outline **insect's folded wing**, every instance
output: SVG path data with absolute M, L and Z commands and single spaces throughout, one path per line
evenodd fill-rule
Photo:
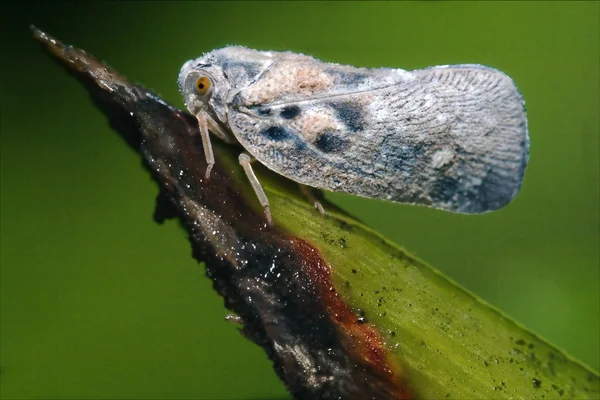
M 417 97 L 423 98 L 417 105 L 424 104 L 426 112 L 418 113 L 419 117 L 415 122 L 419 126 L 414 130 L 433 139 L 424 159 L 423 168 L 428 168 L 427 188 L 433 206 L 453 211 L 468 213 L 479 213 L 494 210 L 505 206 L 516 196 L 522 182 L 529 155 L 529 142 L 525 103 L 513 80 L 499 70 L 477 65 L 456 65 L 414 71 L 418 81 L 423 81 L 423 89 Z
M 324 64 L 301 70 L 312 79 L 289 80 L 284 87 L 278 87 L 277 81 L 263 80 L 239 94 L 229 115 L 229 124 L 240 143 L 262 163 L 277 172 L 295 181 L 319 188 L 400 202 L 422 204 L 462 213 L 479 213 L 503 207 L 515 196 L 520 186 L 528 156 L 527 122 L 522 98 L 511 79 L 497 70 L 475 65 L 463 65 L 430 68 L 412 72 L 397 70 L 369 70 Z

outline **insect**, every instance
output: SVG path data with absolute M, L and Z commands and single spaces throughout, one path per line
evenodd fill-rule
M 264 209 L 269 225 L 271 218 L 268 200 L 252 169 L 251 162 L 256 160 L 270 169 L 304 186 L 403 203 L 419 204 L 459 213 L 481 213 L 501 208 L 512 200 L 520 188 L 529 155 L 529 141 L 524 101 L 512 79 L 499 70 L 475 64 L 437 66 L 411 71 L 388 68 L 369 69 L 323 62 L 310 56 L 291 52 L 260 51 L 238 46 L 229 46 L 208 53 L 182 65 L 178 82 L 186 107 L 197 119 L 208 166 L 206 172 L 207 179 L 214 162 L 209 131 L 227 143 L 238 143 L 245 151 L 238 157 Z

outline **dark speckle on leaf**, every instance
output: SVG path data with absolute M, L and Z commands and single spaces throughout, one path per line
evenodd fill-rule
M 532 383 L 533 383 L 533 387 L 535 388 L 539 388 L 540 387 L 542 382 L 536 378 L 533 378 Z

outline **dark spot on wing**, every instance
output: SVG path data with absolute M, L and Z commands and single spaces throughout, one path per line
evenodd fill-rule
M 352 72 L 337 70 L 339 69 L 330 68 L 325 70 L 326 73 L 331 75 L 334 77 L 336 85 L 347 85 L 351 87 L 359 84 L 365 81 L 370 75 L 358 72 Z
M 237 111 L 239 111 L 244 105 L 244 103 L 241 97 L 241 94 L 239 93 L 237 94 L 236 94 L 232 100 L 231 104 L 233 109 Z
M 236 81 L 246 80 L 250 80 L 258 75 L 261 70 L 261 63 L 250 61 L 243 61 L 235 60 L 223 54 L 219 54 L 216 59 L 216 63 L 221 66 L 225 75 Z
M 286 130 L 286 129 L 279 126 L 272 126 L 270 127 L 265 129 L 261 131 L 261 134 L 271 140 L 278 141 L 287 139 L 291 137 L 291 136 L 290 132 Z
M 430 190 L 430 195 L 434 202 L 438 202 L 443 203 L 452 202 L 454 197 L 457 193 L 460 187 L 458 179 L 446 176 L 442 176 L 442 177 L 435 181 L 432 186 Z
M 318 137 L 314 143 L 316 147 L 324 153 L 328 153 L 337 152 L 343 149 L 347 146 L 348 142 L 335 134 L 331 132 L 324 132 Z
M 477 199 L 478 201 L 477 212 L 481 212 L 485 211 L 498 209 L 508 204 L 512 199 L 514 194 L 520 183 L 509 177 L 503 176 L 499 174 L 494 170 L 490 170 L 483 179 L 481 184 L 477 188 Z
M 280 114 L 283 118 L 288 119 L 292 119 L 299 115 L 300 113 L 300 107 L 296 105 L 290 105 L 283 108 Z
M 362 131 L 364 128 L 364 112 L 363 107 L 356 103 L 345 101 L 339 101 L 335 102 L 331 102 L 330 105 L 335 111 L 337 116 L 347 127 L 349 131 L 353 132 Z
M 444 176 L 438 179 L 432 186 L 430 190 L 430 196 L 434 202 L 443 203 L 451 203 L 450 208 L 459 212 L 470 213 L 482 213 L 488 211 L 496 210 L 505 206 L 512 200 L 521 182 L 514 177 L 504 176 L 493 169 L 489 169 L 483 178 L 481 184 L 476 186 L 466 185 L 468 178 L 455 178 Z
M 529 140 L 526 136 L 521 140 L 520 144 L 522 151 L 522 155 L 521 164 L 519 169 L 518 176 L 519 181 L 521 182 L 523 178 L 528 161 L 529 157 Z M 526 128 L 524 123 L 521 124 L 521 129 L 525 130 Z
M 230 62 L 226 65 L 228 69 L 232 69 L 236 68 L 244 70 L 247 76 L 250 78 L 256 77 L 260 72 L 261 68 L 260 64 L 256 62 L 240 61 Z M 225 70 L 225 65 L 224 68 Z
M 272 111 L 270 108 L 264 107 L 260 107 L 262 108 L 257 108 L 256 111 L 257 114 L 263 116 L 268 116 L 272 115 Z
M 381 146 L 380 155 L 377 162 L 384 165 L 386 171 L 394 171 L 400 175 L 408 183 L 412 182 L 418 173 L 418 166 L 420 161 L 425 155 L 428 146 L 424 143 L 412 143 L 398 144 L 393 141 L 384 141 Z

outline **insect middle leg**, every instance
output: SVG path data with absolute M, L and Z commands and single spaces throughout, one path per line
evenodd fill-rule
M 238 159 L 240 164 L 243 168 L 258 198 L 260 203 L 264 208 L 266 218 L 269 226 L 272 226 L 272 219 L 270 211 L 269 202 L 267 197 L 251 166 L 252 158 L 246 153 L 240 154 Z
M 308 186 L 300 184 L 299 183 L 300 190 L 305 197 L 312 203 L 313 203 L 315 207 L 319 212 L 322 215 L 326 214 L 325 213 L 323 206 L 314 194 L 312 188 Z

